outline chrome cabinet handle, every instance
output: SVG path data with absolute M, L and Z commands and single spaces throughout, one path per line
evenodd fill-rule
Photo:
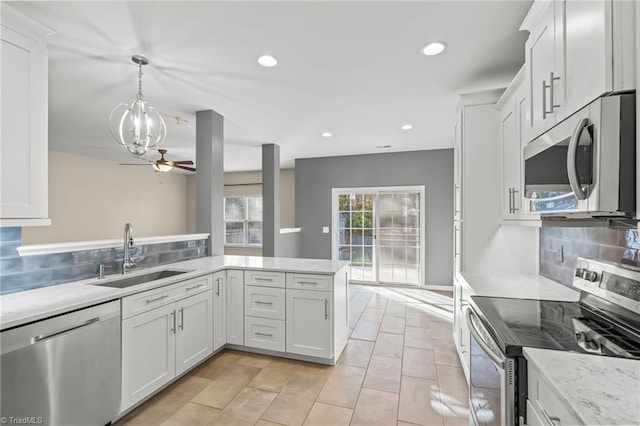
M 218 278 L 220 277 L 216 278 L 216 296 L 219 296 L 220 294 L 220 278 Z
M 306 281 L 297 281 L 298 284 L 307 285 L 318 285 L 318 282 Z
M 255 303 L 254 304 L 266 305 L 270 305 L 270 306 L 274 304 L 271 302 L 265 302 L 257 300 L 253 302 Z
M 513 213 L 512 201 L 513 189 L 511 188 L 509 188 L 509 203 L 508 212 L 509 214 Z
M 85 321 L 84 323 L 66 328 L 44 335 L 40 335 L 32 337 L 31 344 L 40 342 L 74 330 L 90 325 L 99 321 L 101 319 L 98 317 L 96 317 Z
M 264 278 L 254 277 L 255 282 L 256 281 L 260 281 L 271 282 L 274 280 L 270 278 Z
M 268 337 L 272 337 L 274 336 L 270 333 L 254 332 L 254 335 Z
M 329 315 L 329 308 L 328 310 L 329 303 L 328 299 L 325 298 L 325 319 L 328 319 Z
M 179 326 L 180 330 L 184 330 L 184 308 L 180 308 L 180 321 Z
M 583 132 L 588 124 L 588 118 L 582 118 L 574 130 L 569 143 L 567 154 L 567 170 L 570 186 L 577 200 L 586 200 L 586 195 L 581 186 L 577 170 L 576 157 L 578 144 Z
M 148 299 L 146 300 L 146 304 L 153 303 L 164 299 L 170 297 L 167 295 L 163 295 L 157 298 L 152 299 Z
M 551 114 L 554 113 L 554 109 L 561 106 L 554 103 L 554 97 L 553 82 L 560 79 L 560 77 L 556 77 L 553 72 L 550 72 L 550 83 L 547 85 L 545 80 L 542 81 L 543 98 L 543 119 L 546 119 L 547 114 Z M 551 109 L 547 110 L 546 105 L 546 89 L 549 89 L 550 94 L 549 96 L 550 104 L 550 108 Z
M 174 311 L 170 313 L 172 319 L 170 320 L 173 326 L 173 327 L 169 330 L 175 334 L 176 332 L 176 315 L 175 311 Z
M 515 188 L 512 189 L 513 203 L 513 213 L 517 213 L 519 211 L 519 207 L 517 207 L 516 196 L 519 192 L 520 191 Z
M 193 290 L 197 288 L 201 287 L 205 284 L 200 283 L 200 284 L 190 287 L 187 287 L 186 290 L 187 291 Z

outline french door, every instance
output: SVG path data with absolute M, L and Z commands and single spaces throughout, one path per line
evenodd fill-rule
M 333 258 L 351 262 L 350 280 L 358 282 L 409 285 L 421 286 L 423 282 L 424 270 L 424 186 L 409 187 L 355 188 L 333 189 L 333 239 L 332 244 Z

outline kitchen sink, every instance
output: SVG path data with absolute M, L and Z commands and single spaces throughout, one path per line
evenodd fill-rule
M 154 272 L 135 276 L 134 276 L 97 284 L 94 285 L 118 288 L 125 288 L 140 284 L 162 279 L 186 273 L 191 271 L 177 270 L 162 270 Z

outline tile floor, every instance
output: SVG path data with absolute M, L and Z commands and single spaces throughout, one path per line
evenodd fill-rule
M 410 425 L 449 426 L 468 425 L 468 393 L 465 379 L 452 341 L 452 294 L 412 289 L 351 285 L 350 289 L 350 313 L 351 337 L 336 366 L 327 366 L 235 351 L 225 350 L 200 366 L 123 418 L 115 425 L 254 425 L 258 426 L 279 425 Z

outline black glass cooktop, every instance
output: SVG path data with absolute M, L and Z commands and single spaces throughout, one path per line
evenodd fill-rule
M 523 347 L 533 347 L 629 358 L 640 359 L 640 340 L 634 332 L 620 327 L 594 313 L 589 307 L 577 302 L 569 302 L 542 300 L 500 298 L 496 297 L 472 296 L 473 302 L 485 325 L 504 353 L 508 356 L 521 356 Z

